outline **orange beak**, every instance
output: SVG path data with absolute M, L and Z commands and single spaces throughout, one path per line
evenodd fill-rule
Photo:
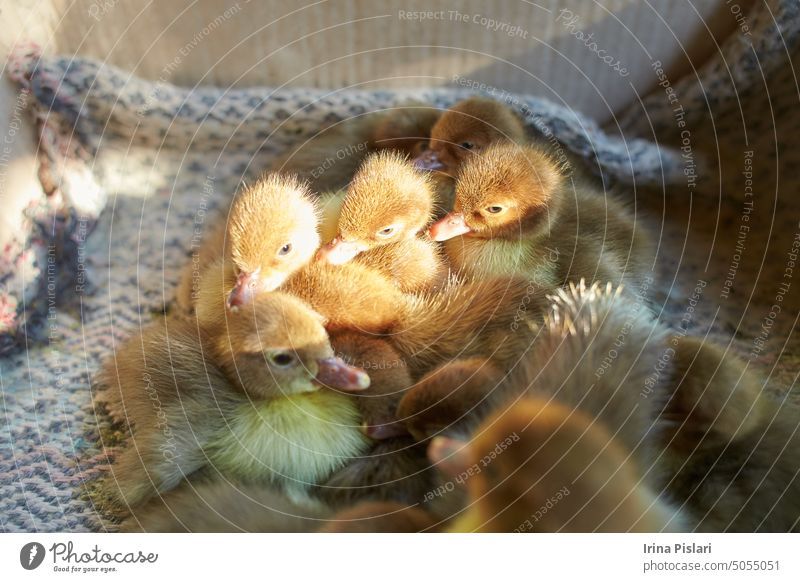
M 430 227 L 428 232 L 431 239 L 435 241 L 445 241 L 460 235 L 467 234 L 472 230 L 466 223 L 463 215 L 459 213 L 451 213 L 435 223 Z
M 359 392 L 364 390 L 370 386 L 370 378 L 366 372 L 358 368 L 350 366 L 344 362 L 341 358 L 334 357 L 318 360 L 318 371 L 314 381 L 324 386 L 346 392 Z
M 344 264 L 352 260 L 360 253 L 367 249 L 366 245 L 362 243 L 354 241 L 343 241 L 340 237 L 336 237 L 329 243 L 321 248 L 317 254 L 317 259 L 333 265 L 339 265 Z
M 436 153 L 432 150 L 426 150 L 416 158 L 413 161 L 414 167 L 419 170 L 426 171 L 440 171 L 445 169 L 445 165 L 441 161 Z

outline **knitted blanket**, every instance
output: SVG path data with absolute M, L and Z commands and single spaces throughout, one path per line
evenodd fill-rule
M 108 420 L 96 417 L 92 404 L 92 379 L 100 364 L 123 339 L 161 313 L 171 301 L 182 268 L 203 226 L 214 220 L 241 182 L 260 173 L 278 152 L 345 118 L 393 107 L 411 98 L 445 108 L 468 94 L 459 88 L 418 91 L 331 91 L 272 88 L 229 90 L 204 87 L 184 88 L 141 80 L 101 63 L 73 58 L 40 58 L 34 49 L 17 50 L 10 71 L 39 127 L 42 199 L 28 211 L 25 228 L 0 256 L 0 392 L 3 410 L 0 427 L 0 527 L 4 531 L 102 531 L 107 527 L 85 494 L 88 483 L 103 472 L 109 452 L 98 445 L 98 431 Z M 523 114 L 530 129 L 585 159 L 589 168 L 628 197 L 643 225 L 650 227 L 659 243 L 651 300 L 666 322 L 728 345 L 771 376 L 769 387 L 780 398 L 790 397 L 800 354 L 794 332 L 800 302 L 790 265 L 800 248 L 797 178 L 783 173 L 778 181 L 766 147 L 794 154 L 800 133 L 796 86 L 784 65 L 797 44 L 797 15 L 790 12 L 793 3 L 774 1 L 748 15 L 755 40 L 744 52 L 738 36 L 725 45 L 719 57 L 737 72 L 755 59 L 774 74 L 766 102 L 781 110 L 781 140 L 761 146 L 760 136 L 740 148 L 739 111 L 730 108 L 725 70 L 711 63 L 700 72 L 707 104 L 715 116 L 717 150 L 702 145 L 706 120 L 696 113 L 695 79 L 668 81 L 689 115 L 690 148 L 677 128 L 674 107 L 661 88 L 606 131 L 576 112 L 532 96 L 504 94 L 503 99 Z M 765 114 L 765 99 L 757 77 L 738 75 L 736 89 L 744 108 L 754 107 L 747 124 L 775 125 Z M 739 171 L 714 180 L 708 169 L 732 163 Z M 760 180 L 754 205 L 746 190 L 746 180 Z

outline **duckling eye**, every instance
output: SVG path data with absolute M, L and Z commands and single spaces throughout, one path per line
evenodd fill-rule
M 493 205 L 486 208 L 486 211 L 492 214 L 498 214 L 500 213 L 505 209 L 501 206 L 497 205 Z
M 278 252 L 278 256 L 285 256 L 291 253 L 293 248 L 292 244 L 291 243 L 287 243 L 280 248 Z
M 475 147 L 473 143 L 468 141 L 466 141 L 459 144 L 461 148 L 465 149 L 466 150 L 471 150 Z
M 269 357 L 270 362 L 275 366 L 279 368 L 287 368 L 293 366 L 295 362 L 295 356 L 288 352 L 275 352 L 277 353 L 270 354 Z
M 376 232 L 376 236 L 382 238 L 387 238 L 393 235 L 395 231 L 395 226 L 388 226 Z

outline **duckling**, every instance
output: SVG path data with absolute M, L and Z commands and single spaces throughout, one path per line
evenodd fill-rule
M 660 399 L 642 397 L 642 388 L 671 333 L 649 311 L 620 290 L 594 284 L 556 290 L 543 323 L 538 324 L 534 344 L 504 380 L 493 384 L 491 398 L 496 404 L 492 416 L 475 430 L 468 464 L 482 469 L 467 484 L 472 505 L 452 526 L 452 531 L 638 531 L 687 530 L 688 519 L 673 507 L 665 496 L 656 495 L 661 472 L 651 471 L 658 448 L 651 437 Z M 435 437 L 428 452 L 435 460 L 452 457 L 445 466 L 458 471 L 465 461 L 455 452 L 464 447 L 449 437 Z M 612 360 L 589 358 L 587 354 L 616 355 Z M 472 411 L 468 408 L 450 414 L 457 418 Z M 430 435 L 431 426 L 423 426 L 425 436 Z M 474 406 L 475 398 L 467 399 L 466 406 Z M 485 415 L 486 406 L 477 410 Z
M 526 139 L 526 131 L 521 118 L 507 106 L 497 101 L 481 97 L 472 97 L 458 103 L 442 114 L 431 130 L 430 147 L 413 161 L 418 169 L 436 172 L 454 178 L 463 162 L 484 150 L 492 144 L 507 142 L 524 143 Z
M 124 533 L 176 533 L 180 532 L 225 533 L 252 532 L 297 533 L 315 531 L 333 517 L 330 510 L 318 503 L 300 502 L 293 500 L 285 493 L 263 486 L 245 485 L 227 481 L 208 481 L 196 483 L 186 481 L 173 490 L 153 498 L 142 506 L 132 508 L 131 515 L 121 522 L 119 530 Z
M 318 210 L 307 186 L 294 177 L 272 173 L 264 176 L 251 186 L 245 187 L 235 198 L 226 224 L 219 223 L 198 252 L 198 260 L 191 263 L 185 271 L 178 292 L 178 303 L 189 311 L 197 299 L 199 283 L 206 269 L 220 258 L 226 263 L 231 263 L 236 275 L 236 281 L 227 300 L 229 308 L 237 308 L 249 303 L 256 294 L 277 289 L 288 278 L 312 259 L 320 244 L 318 232 Z
M 387 151 L 370 155 L 364 162 L 350 184 L 339 208 L 336 236 L 319 250 L 317 257 L 332 264 L 342 264 L 355 259 L 365 265 L 382 271 L 396 281 L 404 291 L 421 290 L 442 282 L 445 276 L 446 268 L 436 245 L 429 241 L 417 238 L 417 234 L 427 226 L 432 217 L 434 198 L 430 178 L 414 170 L 410 162 L 396 152 Z
M 451 264 L 467 276 L 482 277 L 493 275 L 525 275 L 544 285 L 562 285 L 574 280 L 638 283 L 644 276 L 650 245 L 642 229 L 637 227 L 622 204 L 595 191 L 586 183 L 570 181 L 561 171 L 562 167 L 542 146 L 492 145 L 479 156 L 474 156 L 464 163 L 458 176 L 454 212 L 433 225 L 429 231 L 432 239 L 446 242 L 445 249 Z
M 478 468 L 466 482 L 469 498 L 467 509 L 447 527 L 450 532 L 655 532 L 686 531 L 686 523 L 680 512 L 642 482 L 640 469 L 631 461 L 629 452 L 593 417 L 553 401 L 527 398 L 491 417 L 477 431 L 469 445 L 439 436 L 430 444 L 432 461 L 447 460 L 453 471 L 465 467 Z
M 341 393 L 359 391 L 369 387 L 369 375 L 335 357 L 320 315 L 292 296 L 277 292 L 257 296 L 251 309 L 228 315 L 226 332 L 213 334 L 193 321 L 173 316 L 150 326 L 126 342 L 98 374 L 98 382 L 105 388 L 97 394 L 97 405 L 105 405 L 114 420 L 126 423 L 132 429 L 132 439 L 114 461 L 111 476 L 102 484 L 103 493 L 117 506 L 141 504 L 154 494 L 172 489 L 185 477 L 207 466 L 225 475 L 246 482 L 272 483 L 279 488 L 301 492 L 325 479 L 350 458 L 364 452 L 369 442 L 361 432 L 358 410 L 353 398 Z
M 538 326 L 534 344 L 502 382 L 490 379 L 493 419 L 473 429 L 488 407 L 481 400 L 481 382 L 477 382 L 473 395 L 441 405 L 436 391 L 430 396 L 409 391 L 398 407 L 399 418 L 414 417 L 419 424 L 411 429 L 419 439 L 442 433 L 459 437 L 491 431 L 483 443 L 493 447 L 513 431 L 500 428 L 504 415 L 520 410 L 521 402 L 536 398 L 538 410 L 554 410 L 555 425 L 564 424 L 565 443 L 584 443 L 578 437 L 586 431 L 588 444 L 597 443 L 602 452 L 587 447 L 564 456 L 563 469 L 552 477 L 568 485 L 570 473 L 581 473 L 598 454 L 599 483 L 604 483 L 609 471 L 625 477 L 619 489 L 658 511 L 643 514 L 639 505 L 629 506 L 621 516 L 614 513 L 608 522 L 590 523 L 591 514 L 546 513 L 554 520 L 546 525 L 540 510 L 557 490 L 531 489 L 547 494 L 526 523 L 494 522 L 488 518 L 503 511 L 512 516 L 522 510 L 510 503 L 535 481 L 525 472 L 525 481 L 507 486 L 524 487 L 510 499 L 495 497 L 482 516 L 470 510 L 453 528 L 457 530 L 492 529 L 526 531 L 536 529 L 654 531 L 663 529 L 682 531 L 791 531 L 800 523 L 800 486 L 795 477 L 799 465 L 795 408 L 778 404 L 763 395 L 763 380 L 735 357 L 700 339 L 674 334 L 645 307 L 620 290 L 596 285 L 558 289 L 543 325 Z M 446 388 L 464 384 L 481 364 L 479 360 L 471 366 L 453 363 L 444 366 L 456 376 L 450 381 L 430 385 L 446 395 Z M 580 506 L 598 490 L 591 479 L 577 498 Z M 484 470 L 487 488 L 504 482 L 505 472 L 496 477 Z M 433 443 L 449 443 L 447 457 L 462 446 L 437 436 Z M 672 356 L 666 371 L 653 375 L 667 352 Z M 462 471 L 464 459 L 450 463 L 451 470 Z M 560 459 L 563 451 L 555 447 L 552 459 Z M 548 440 L 541 434 L 532 438 L 531 443 Z M 540 413 L 527 412 L 525 424 Z M 600 507 L 596 514 L 605 517 L 610 512 Z M 444 422 L 436 418 L 437 405 L 443 414 Z M 432 445 L 434 461 L 443 460 Z M 521 458 L 528 458 L 530 451 L 522 451 Z M 551 467 L 543 461 L 542 471 Z
M 631 459 L 641 469 L 647 469 L 642 481 L 681 508 L 682 528 L 699 531 L 795 531 L 800 523 L 800 483 L 796 477 L 800 462 L 797 408 L 775 401 L 764 392 L 767 380 L 729 351 L 700 338 L 677 334 L 655 319 L 648 309 L 621 292 L 597 286 L 559 290 L 554 308 L 548 319 L 548 327 L 560 332 L 539 335 L 526 375 L 539 375 L 528 395 L 548 395 L 597 419 L 631 455 Z M 605 354 L 600 361 L 585 358 L 587 353 Z M 564 386 L 556 391 L 544 391 L 560 381 Z M 550 360 L 549 372 L 541 373 L 545 358 Z M 583 391 L 583 401 L 580 385 L 592 387 Z
M 411 432 L 418 438 L 426 438 L 441 433 L 461 437 L 469 435 L 477 423 L 496 411 L 511 407 L 522 397 L 548 397 L 592 416 L 628 448 L 641 467 L 650 467 L 655 449 L 644 437 L 652 428 L 659 408 L 663 403 L 663 389 L 655 390 L 652 398 L 642 398 L 642 389 L 662 351 L 670 330 L 657 322 L 652 312 L 610 285 L 572 285 L 567 289 L 559 289 L 551 296 L 541 321 L 533 323 L 528 349 L 518 353 L 514 366 L 506 366 L 507 373 L 501 373 L 494 362 L 478 359 L 449 362 L 424 378 L 405 395 L 398 408 L 398 416 L 406 421 Z M 599 361 L 585 354 L 601 354 Z
M 410 102 L 388 111 L 370 113 L 361 117 L 347 120 L 327 129 L 279 158 L 272 165 L 273 170 L 297 174 L 309 183 L 314 192 L 320 193 L 336 191 L 346 187 L 361 164 L 370 153 L 382 150 L 394 150 L 406 156 L 415 157 L 423 151 L 429 139 L 431 129 L 441 114 L 439 110 L 418 102 Z

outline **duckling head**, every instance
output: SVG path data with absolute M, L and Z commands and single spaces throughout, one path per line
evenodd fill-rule
M 373 135 L 373 146 L 378 149 L 392 149 L 414 158 L 422 154 L 427 147 L 430 137 L 431 129 L 441 115 L 442 111 L 419 102 L 408 102 L 383 114 L 375 127 Z
M 228 333 L 219 334 L 215 346 L 228 376 L 252 399 L 265 399 L 312 391 L 325 387 L 347 392 L 359 392 L 369 387 L 370 379 L 365 371 L 348 365 L 335 355 L 324 325 L 324 318 L 298 299 L 285 293 L 276 292 L 259 295 L 248 306 L 227 317 Z
M 433 208 L 433 194 L 429 177 L 416 171 L 410 163 L 398 152 L 384 151 L 371 155 L 362 165 L 349 187 L 340 212 L 337 236 L 320 250 L 318 258 L 333 264 L 347 263 L 360 253 L 375 247 L 415 237 L 429 222 Z
M 307 186 L 294 177 L 275 174 L 268 174 L 253 185 L 240 192 L 232 207 L 229 219 L 228 230 L 230 257 L 236 269 L 236 283 L 227 300 L 228 307 L 233 309 L 248 304 L 259 292 L 275 290 L 292 274 L 308 263 L 312 258 L 320 243 L 317 230 L 318 218 L 317 210 Z
M 414 160 L 415 165 L 419 170 L 436 171 L 455 177 L 462 163 L 480 153 L 492 144 L 500 142 L 522 143 L 525 138 L 525 129 L 521 120 L 511 109 L 499 102 L 488 98 L 473 97 L 459 103 L 444 113 L 432 129 L 429 148 Z
M 547 233 L 559 214 L 562 198 L 554 194 L 565 180 L 560 167 L 547 152 L 537 147 L 508 144 L 497 144 L 489 147 L 482 156 L 475 156 L 466 161 L 459 172 L 456 183 L 456 197 L 453 211 L 430 227 L 429 234 L 433 240 L 442 241 L 461 235 L 479 238 L 498 238 L 529 237 Z

